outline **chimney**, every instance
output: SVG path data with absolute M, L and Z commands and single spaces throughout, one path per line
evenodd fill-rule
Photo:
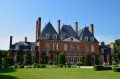
M 110 48 L 114 49 L 115 47 L 115 43 L 113 42 L 110 43 Z
M 25 37 L 25 42 L 27 42 L 27 37 Z
M 94 25 L 92 24 L 90 24 L 90 31 L 93 36 L 94 36 Z
M 41 27 L 41 18 L 40 16 L 36 22 L 36 41 L 40 39 L 40 35 Z
M 101 46 L 104 46 L 106 44 L 103 42 L 101 42 Z
M 75 22 L 74 25 L 74 29 L 77 34 L 78 34 L 78 22 Z
M 10 36 L 10 44 L 9 49 L 11 48 L 12 42 L 12 38 L 14 37 Z
M 36 42 L 38 38 L 38 21 L 36 21 Z
M 58 34 L 60 34 L 60 19 L 57 21 L 58 25 Z

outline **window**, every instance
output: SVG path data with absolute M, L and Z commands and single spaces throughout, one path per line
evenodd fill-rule
M 64 44 L 64 51 L 67 51 L 68 50 L 67 45 L 68 44 Z
M 53 43 L 53 50 L 56 51 L 58 50 L 58 43 Z
M 91 37 L 91 42 L 94 42 L 94 37 Z
M 46 34 L 46 39 L 50 39 L 50 34 Z
M 55 33 L 53 38 L 56 40 L 57 38 L 57 33 L 56 35 Z
M 104 53 L 104 49 L 101 49 L 101 53 Z
M 80 45 L 78 44 L 76 44 L 76 51 L 80 51 Z
M 19 50 L 19 45 L 16 45 L 16 48 L 14 49 Z
M 111 54 L 114 54 L 114 49 L 111 49 Z
M 47 41 L 45 48 L 46 51 L 49 51 L 50 46 L 48 42 Z
M 31 46 L 31 51 L 35 51 L 35 46 Z
M 89 49 L 87 45 L 85 47 L 85 52 L 89 52 Z
M 88 41 L 88 37 L 86 36 L 85 35 L 84 41 L 88 42 L 86 41 Z
M 94 46 L 92 44 L 91 49 L 92 54 L 94 51 Z
M 72 53 L 74 50 L 74 45 L 71 44 L 71 48 L 70 46 Z

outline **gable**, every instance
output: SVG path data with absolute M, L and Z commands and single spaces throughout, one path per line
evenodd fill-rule
M 80 40 L 76 39 L 76 38 L 72 36 L 70 37 L 69 37 L 63 40 L 64 41 L 69 41 L 76 42 L 80 42 Z

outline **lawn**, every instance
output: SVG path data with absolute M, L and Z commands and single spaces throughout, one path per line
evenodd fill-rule
M 93 69 L 89 69 L 75 68 L 29 68 L 25 69 L 18 69 L 10 71 L 4 71 L 4 73 L 1 69 L 0 74 L 0 79 L 120 79 L 120 73 L 118 72 L 113 72 L 112 70 L 108 71 L 94 71 Z

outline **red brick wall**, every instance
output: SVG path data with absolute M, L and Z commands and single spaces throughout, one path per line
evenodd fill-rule
M 50 51 L 54 51 L 53 48 L 53 43 L 58 43 L 58 51 L 64 52 L 64 44 L 68 44 L 68 50 L 65 54 L 70 56 L 71 55 L 77 56 L 78 54 L 78 56 L 83 55 L 84 55 L 85 51 L 85 46 L 87 45 L 89 49 L 90 54 L 91 52 L 91 45 L 95 46 L 94 47 L 94 52 L 97 54 L 99 54 L 99 43 L 93 43 L 95 42 L 91 43 L 93 42 L 69 42 L 65 41 L 53 40 L 39 40 L 39 50 L 41 51 L 45 51 L 45 46 L 46 42 L 49 42 L 50 46 Z M 78 43 L 80 46 L 80 51 L 78 52 L 76 52 L 75 48 L 76 50 L 76 44 Z M 74 50 L 72 53 L 70 50 L 70 45 L 73 44 L 74 46 Z

